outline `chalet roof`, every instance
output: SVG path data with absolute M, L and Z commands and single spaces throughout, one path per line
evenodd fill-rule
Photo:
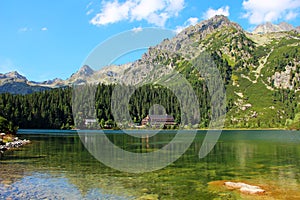
M 174 123 L 174 119 L 172 115 L 148 115 L 147 117 L 142 120 L 142 124 L 146 125 L 145 124 L 147 123 L 156 124 L 158 123 L 159 124 L 164 123 L 162 124 L 173 125 Z
M 167 119 L 168 118 L 173 119 L 173 116 L 171 115 L 149 115 L 148 114 L 149 118 L 154 119 L 158 119 L 156 118 L 162 119 L 160 118 Z

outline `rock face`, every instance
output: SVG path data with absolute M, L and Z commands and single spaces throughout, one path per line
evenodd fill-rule
M 79 70 L 80 71 L 78 71 L 71 76 L 71 78 L 83 78 L 91 76 L 94 74 L 94 70 L 89 67 L 88 65 L 86 65 L 82 66 Z
M 227 188 L 232 189 L 237 189 L 241 192 L 245 194 L 261 194 L 265 193 L 265 190 L 262 189 L 258 186 L 251 185 L 239 182 L 235 183 L 236 182 L 226 182 L 224 183 Z
M 285 66 L 285 71 L 277 72 L 272 76 L 272 78 L 274 81 L 274 86 L 277 88 L 289 89 L 293 89 L 293 79 L 292 82 L 290 82 L 291 78 L 291 72 L 296 71 L 296 67 Z M 299 80 L 299 75 L 300 74 L 296 73 L 294 78 L 295 80 Z
M 72 74 L 70 78 L 66 81 L 69 83 L 74 83 L 76 84 L 85 83 L 87 78 L 88 78 L 94 74 L 94 70 L 89 67 L 90 66 L 85 65 L 81 67 L 76 73 Z
M 285 22 L 283 22 L 277 25 L 269 22 L 266 23 L 258 26 L 257 26 L 253 32 L 253 33 L 258 34 L 270 33 L 275 32 L 281 32 L 295 30 L 295 28 L 291 25 Z

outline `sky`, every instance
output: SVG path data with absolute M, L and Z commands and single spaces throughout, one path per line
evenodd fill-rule
M 231 21 L 239 23 L 246 31 L 251 31 L 259 24 L 267 22 L 277 23 L 285 21 L 295 26 L 300 26 L 300 0 L 215 0 L 211 1 L 205 0 L 137 0 L 64 0 L 57 1 L 51 0 L 0 0 L 0 74 L 15 70 L 33 81 L 42 81 L 57 78 L 66 79 L 79 69 L 86 58 L 95 47 L 114 35 L 130 30 L 136 32 L 148 27 L 156 27 L 168 29 L 178 32 L 188 26 L 212 17 L 217 14 L 228 16 Z

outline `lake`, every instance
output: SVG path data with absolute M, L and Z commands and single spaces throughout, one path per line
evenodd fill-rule
M 152 172 L 140 174 L 135 174 L 117 171 L 106 166 L 93 157 L 85 148 L 76 132 L 69 131 L 21 130 L 18 135 L 21 138 L 31 139 L 32 143 L 12 152 L 6 152 L 4 157 L 0 162 L 0 199 L 117 199 L 300 199 L 300 131 L 223 131 L 221 136 L 211 152 L 204 159 L 199 159 L 198 153 L 205 135 L 206 131 L 198 131 L 194 141 L 184 155 L 168 167 Z M 146 144 L 145 140 L 124 134 L 120 131 L 107 131 L 107 136 L 112 142 L 129 151 L 146 153 L 157 150 L 168 143 L 175 135 L 176 131 L 164 131 L 152 137 Z M 217 182 L 223 180 L 240 181 L 260 186 L 266 190 L 266 195 L 246 195 L 234 190 L 228 190 Z

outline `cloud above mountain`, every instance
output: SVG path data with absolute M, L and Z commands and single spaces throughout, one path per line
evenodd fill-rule
M 175 32 L 178 33 L 182 31 L 184 29 L 192 25 L 194 25 L 198 23 L 199 21 L 200 20 L 196 17 L 192 17 L 190 18 L 186 21 L 185 22 L 183 26 L 176 26 Z
M 144 20 L 151 24 L 158 26 L 163 27 L 168 19 L 178 16 L 179 12 L 184 9 L 185 0 L 128 0 L 124 1 L 115 0 L 111 1 L 103 1 L 101 7 L 101 11 L 96 14 L 89 22 L 94 25 L 101 26 L 115 23 L 123 21 L 129 21 L 131 22 L 136 21 L 140 21 Z
M 248 19 L 249 23 L 252 24 L 260 24 L 266 22 L 274 22 L 280 20 L 290 20 L 294 19 L 299 15 L 300 11 L 300 1 L 298 0 L 248 0 L 244 0 L 242 5 L 244 10 L 247 12 L 242 17 Z
M 218 9 L 214 9 L 210 8 L 204 13 L 203 18 L 204 19 L 208 19 L 213 17 L 217 15 L 223 15 L 228 17 L 230 15 L 229 11 L 230 7 L 228 6 L 223 6 L 225 7 L 221 7 Z

